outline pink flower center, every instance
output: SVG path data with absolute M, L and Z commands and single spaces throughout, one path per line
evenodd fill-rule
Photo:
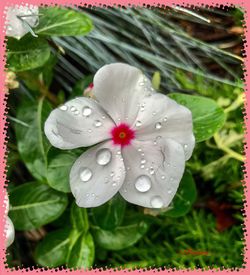
M 120 124 L 112 129 L 111 131 L 112 139 L 114 144 L 117 145 L 125 146 L 130 145 L 132 139 L 133 140 L 135 137 L 135 133 L 127 124 L 123 123 Z

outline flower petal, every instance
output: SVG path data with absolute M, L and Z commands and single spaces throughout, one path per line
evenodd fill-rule
M 112 141 L 107 141 L 90 149 L 81 155 L 74 164 L 70 173 L 70 184 L 71 190 L 76 199 L 77 205 L 81 207 L 95 207 L 104 203 L 114 196 L 118 191 L 123 183 L 125 178 L 125 172 L 124 163 L 121 155 L 120 146 L 112 146 Z
M 29 32 L 29 30 L 25 23 L 32 28 L 36 26 L 38 26 L 37 25 L 39 21 L 39 15 L 38 17 L 39 11 L 38 6 L 29 6 L 31 7 L 20 5 L 22 6 L 14 6 L 10 7 L 7 9 L 6 20 L 7 24 L 6 35 L 12 37 L 19 39 Z
M 152 208 L 160 208 L 167 207 L 172 200 L 177 190 L 184 171 L 185 161 L 184 151 L 180 144 L 170 139 L 159 139 L 156 144 L 150 141 L 133 141 L 133 144 L 122 151 L 123 156 L 126 169 L 126 176 L 125 181 L 120 191 L 120 193 L 128 202 L 145 207 Z
M 95 74 L 94 81 L 94 95 L 100 103 L 106 110 L 116 123 L 125 122 L 131 124 L 135 121 L 138 112 L 141 106 L 140 105 L 141 100 L 146 96 L 151 94 L 155 91 L 151 87 L 150 81 L 146 78 L 140 70 L 132 66 L 126 64 L 120 63 L 115 63 L 104 66 Z
M 138 140 L 152 140 L 159 136 L 166 138 L 170 138 L 178 142 L 183 146 L 185 153 L 185 159 L 187 160 L 191 157 L 194 147 L 195 143 L 195 139 L 193 133 L 192 114 L 190 110 L 164 95 L 159 93 L 156 93 L 151 96 L 146 98 L 143 100 L 144 108 L 143 112 L 138 112 L 137 122 L 140 121 L 140 128 L 136 127 L 136 122 L 133 126 L 136 130 L 136 136 Z
M 110 130 L 114 127 L 114 122 L 109 117 L 98 103 L 91 99 L 83 97 L 80 97 L 69 101 L 64 105 L 52 111 L 45 123 L 45 133 L 51 144 L 56 147 L 62 149 L 70 149 L 89 146 L 111 138 Z
M 15 235 L 15 231 L 14 226 L 10 218 L 7 215 L 6 222 L 6 246 L 9 247 L 14 241 Z

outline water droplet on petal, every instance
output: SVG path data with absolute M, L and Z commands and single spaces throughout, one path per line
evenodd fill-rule
M 112 178 L 114 176 L 114 172 L 111 172 L 110 175 Z
M 162 175 L 161 178 L 163 180 L 166 178 L 165 175 Z
M 163 201 L 160 196 L 154 196 L 151 200 L 150 202 L 152 207 L 155 208 L 161 208 L 163 205 Z
M 167 193 L 170 194 L 173 192 L 172 189 L 168 189 Z
M 151 175 L 155 174 L 155 171 L 153 167 L 152 166 L 149 170 L 149 172 Z
M 162 128 L 162 124 L 159 122 L 155 124 L 155 128 L 158 130 Z
M 186 143 L 184 146 L 185 151 L 186 149 L 187 151 L 188 146 Z
M 97 153 L 96 156 L 96 160 L 98 164 L 103 166 L 108 164 L 111 161 L 112 155 L 110 150 L 106 148 L 102 148 L 104 149 L 100 149 Z
M 114 187 L 118 186 L 117 185 L 117 182 L 113 182 L 112 185 Z
M 72 106 L 71 105 L 70 110 L 71 112 L 75 112 L 77 110 L 76 107 Z
M 140 148 L 138 148 L 138 152 L 141 152 L 143 150 Z
M 164 117 L 163 121 L 166 122 L 167 122 L 168 118 L 166 117 Z
M 136 180 L 135 184 L 135 188 L 140 192 L 147 192 L 151 187 L 151 181 L 149 177 L 145 175 L 141 175 L 143 176 L 139 176 Z
M 144 82 L 140 82 L 139 85 L 140 86 L 144 86 L 146 84 Z
M 84 108 L 83 106 L 82 112 L 83 116 L 87 117 L 92 113 L 92 109 L 90 107 L 86 106 Z
M 88 132 L 91 133 L 93 131 L 90 129 L 88 129 Z
M 141 121 L 137 121 L 135 125 L 136 127 L 140 127 L 142 124 L 142 122 Z
M 154 117 L 156 114 L 155 110 L 152 114 Z
M 143 158 L 141 161 L 141 164 L 145 164 L 146 162 L 145 158 L 144 160 Z
M 92 173 L 90 169 L 85 167 L 86 168 L 82 168 L 80 174 L 80 179 L 84 182 L 85 182 L 89 181 L 92 177 Z
M 143 169 L 145 168 L 145 165 L 141 165 L 140 168 Z
M 98 128 L 98 127 L 102 126 L 102 122 L 98 120 L 97 119 L 94 123 L 94 126 Z
M 69 106 L 63 105 L 58 108 L 63 111 L 67 111 L 68 107 Z

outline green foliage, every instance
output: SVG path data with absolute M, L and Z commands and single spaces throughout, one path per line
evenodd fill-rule
M 13 189 L 10 194 L 10 202 L 12 206 L 9 215 L 14 223 L 15 229 L 20 230 L 29 230 L 40 227 L 51 222 L 59 217 L 63 213 L 67 206 L 68 201 L 67 196 L 48 187 L 47 185 L 36 182 L 30 182 L 32 183 L 27 183 Z
M 74 229 L 78 232 L 83 233 L 87 233 L 89 229 L 88 214 L 86 209 L 78 207 L 74 202 L 71 207 L 71 211 L 70 215 L 71 221 L 73 228 Z
M 114 229 L 122 223 L 125 211 L 126 205 L 126 204 L 125 200 L 118 195 L 117 195 L 103 205 L 95 208 L 94 207 L 92 211 L 94 220 L 96 224 L 97 225 L 101 228 L 105 230 L 112 230 Z
M 200 142 L 210 138 L 222 127 L 225 122 L 225 115 L 222 108 L 219 107 L 214 100 L 207 98 L 198 96 L 194 96 L 182 94 L 176 94 L 169 94 L 169 97 L 191 110 L 193 118 L 194 134 L 195 134 L 196 142 Z
M 48 164 L 47 169 L 47 180 L 49 185 L 53 188 L 59 191 L 64 192 L 70 192 L 69 179 L 69 173 L 71 168 L 73 164 L 79 156 L 79 152 L 75 151 L 65 151 L 59 150 L 55 148 L 50 148 L 50 149 L 47 155 L 47 160 Z M 81 153 L 83 152 L 82 150 Z
M 7 45 L 7 59 L 8 69 L 15 72 L 31 70 L 44 65 L 50 56 L 50 48 L 46 40 L 39 38 L 33 38 L 29 36 L 26 36 L 19 41 L 13 38 L 8 38 Z
M 47 172 L 47 152 L 51 146 L 45 137 L 44 130 L 44 123 L 52 109 L 51 105 L 48 102 L 43 96 L 35 102 L 28 100 L 23 100 L 21 104 L 18 106 L 17 115 L 17 119 L 23 122 L 26 126 L 20 124 L 16 124 L 15 128 L 16 132 L 18 150 L 20 154 L 22 159 L 29 170 L 33 177 L 41 181 L 45 181 Z
M 92 267 L 94 260 L 94 242 L 91 234 L 87 233 L 88 234 L 81 234 L 77 240 L 76 241 L 70 253 L 67 265 L 68 267 L 79 268 L 88 268 Z
M 70 239 L 69 237 L 70 229 L 68 228 L 64 228 L 52 232 L 47 235 L 46 236 L 39 244 L 36 249 L 35 256 L 36 262 L 40 265 L 42 266 L 55 267 L 65 264 L 68 253 Z
M 93 235 L 95 239 L 95 240 L 99 246 L 108 250 L 120 250 L 128 247 L 133 245 L 144 236 L 148 229 L 148 225 L 146 222 L 142 221 L 141 222 L 137 222 L 132 224 L 127 225 L 118 227 L 111 231 L 104 230 L 98 227 L 93 227 Z
M 180 185 L 174 198 L 171 204 L 170 205 L 169 210 L 168 210 L 162 214 L 165 216 L 170 217 L 178 217 L 186 215 L 192 208 L 195 201 L 197 197 L 197 192 L 195 183 L 191 173 L 188 171 L 186 171 L 180 183 Z
M 188 15 L 155 9 L 75 9 L 44 7 L 39 12 L 40 23 L 34 30 L 38 38 L 31 37 L 30 33 L 18 41 L 10 38 L 7 45 L 9 69 L 17 72 L 17 77 L 21 87 L 9 94 L 9 163 L 12 167 L 8 172 L 11 209 L 9 214 L 18 232 L 14 243 L 8 250 L 9 255 L 7 260 L 9 266 L 32 266 L 37 264 L 41 266 L 56 267 L 61 266 L 73 268 L 110 267 L 147 267 L 191 268 L 211 266 L 233 268 L 243 266 L 243 234 L 241 225 L 243 218 L 241 211 L 243 206 L 242 165 L 244 158 L 242 154 L 243 139 L 242 112 L 243 100 L 240 77 L 240 57 L 193 37 L 182 28 L 179 20 L 191 20 L 199 29 L 204 23 L 197 19 Z M 147 209 L 127 203 L 118 195 L 103 205 L 92 209 L 78 208 L 69 187 L 69 172 L 74 161 L 84 152 L 85 148 L 63 151 L 50 146 L 44 134 L 44 122 L 51 110 L 68 99 L 83 95 L 83 90 L 93 81 L 93 73 L 103 65 L 112 62 L 125 62 L 140 68 L 149 77 L 153 75 L 152 81 L 155 88 L 163 93 L 171 92 L 170 97 L 189 108 L 193 113 L 195 135 L 197 143 L 192 157 L 186 164 L 187 168 L 174 199 L 167 209 Z M 210 255 L 184 254 L 185 250 L 206 252 Z M 224 13 L 220 10 L 220 16 L 225 19 L 233 13 Z M 204 10 L 204 17 L 208 11 L 210 17 L 217 13 Z M 214 26 L 213 33 L 224 28 Z M 95 28 L 90 34 L 93 20 Z M 214 24 L 210 23 L 206 28 L 212 28 Z M 30 241 L 31 235 L 37 237 Z M 71 35 L 75 37 L 58 37 Z M 215 73 L 214 66 L 219 72 Z
M 60 8 L 56 7 L 47 7 L 45 8 L 41 8 L 40 11 L 42 15 L 40 18 L 39 24 L 35 30 L 34 30 L 36 34 L 40 35 L 53 36 L 66 36 L 81 35 L 85 35 L 91 31 L 93 27 L 91 19 L 85 14 L 69 9 Z

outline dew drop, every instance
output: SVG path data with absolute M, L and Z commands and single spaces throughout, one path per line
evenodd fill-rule
M 145 164 L 146 162 L 145 158 L 144 160 L 143 158 L 141 161 L 141 164 Z
M 112 155 L 110 150 L 106 148 L 102 148 L 104 149 L 101 149 L 97 152 L 96 157 L 96 161 L 98 164 L 103 166 L 108 164 L 111 161 Z
M 186 149 L 187 151 L 188 146 L 186 143 L 184 146 L 185 151 Z
M 141 121 L 137 121 L 135 125 L 136 127 L 140 127 L 142 124 L 142 122 Z
M 80 173 L 80 178 L 83 182 L 87 182 L 88 181 L 92 178 L 92 173 L 90 169 L 85 167 L 84 169 L 83 167 Z
M 117 182 L 113 182 L 112 185 L 114 187 L 118 186 L 117 185 Z
M 75 112 L 77 110 L 76 107 L 72 106 L 70 108 L 71 112 Z
M 161 208 L 163 205 L 163 201 L 160 196 L 154 196 L 151 200 L 150 202 L 152 207 L 155 208 Z
M 150 175 L 156 174 L 155 173 L 155 171 L 153 167 L 150 167 L 149 171 Z
M 144 86 L 146 84 L 144 82 L 140 82 L 139 85 L 140 86 Z
M 152 115 L 155 116 L 156 114 L 156 112 L 153 112 Z
M 68 107 L 69 106 L 63 105 L 58 108 L 63 111 L 67 111 Z
M 98 127 L 102 126 L 102 122 L 100 120 L 96 120 L 94 123 L 94 126 L 98 128 Z
M 93 131 L 90 129 L 88 129 L 88 132 L 91 133 Z
M 172 189 L 168 189 L 167 193 L 170 194 L 173 192 Z
M 138 152 L 141 152 L 143 150 L 140 148 L 138 148 Z
M 84 108 L 83 106 L 82 112 L 83 116 L 87 117 L 92 113 L 92 109 L 90 107 L 86 106 Z
M 112 178 L 114 176 L 114 172 L 111 172 L 110 175 Z
M 162 128 L 162 124 L 159 122 L 155 124 L 155 128 L 158 130 Z
M 151 181 L 149 177 L 145 175 L 143 175 L 139 176 L 136 180 L 135 184 L 135 188 L 140 192 L 147 192 L 151 187 Z
M 106 118 L 103 114 L 102 119 L 106 119 Z
M 141 165 L 140 168 L 143 169 L 145 168 L 145 165 Z
M 164 117 L 163 121 L 166 122 L 167 122 L 168 118 L 166 117 Z
M 166 178 L 165 175 L 162 175 L 161 178 L 163 180 Z

